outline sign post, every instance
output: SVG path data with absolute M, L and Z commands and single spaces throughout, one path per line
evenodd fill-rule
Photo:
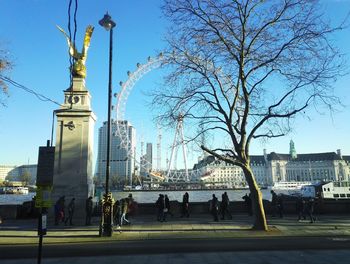
M 53 179 L 54 159 L 55 147 L 50 147 L 50 142 L 48 139 L 46 147 L 39 147 L 39 151 L 38 164 L 36 186 L 37 184 L 37 189 L 35 203 L 35 207 L 40 208 L 40 212 L 38 222 L 38 233 L 39 239 L 38 252 L 38 256 L 37 263 L 41 264 L 42 252 L 43 236 L 47 234 L 47 209 L 52 206 L 51 193 L 52 191 Z

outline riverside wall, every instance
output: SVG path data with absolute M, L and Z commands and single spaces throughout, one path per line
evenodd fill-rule
M 315 214 L 350 214 L 350 200 L 324 200 L 318 201 L 315 205 Z M 209 202 L 195 202 L 190 204 L 190 213 L 197 214 L 209 214 Z M 232 214 L 248 214 L 248 209 L 244 202 L 237 201 L 239 202 L 230 202 L 230 210 Z M 138 204 L 135 214 L 147 215 L 152 214 L 156 214 L 156 208 L 154 204 Z M 296 214 L 296 201 L 285 201 L 284 204 L 284 213 L 288 215 L 289 214 Z M 181 203 L 175 201 L 171 201 L 171 212 L 177 215 L 181 216 Z M 266 215 L 267 214 L 271 214 L 272 210 L 271 201 L 264 200 L 263 202 Z
M 0 205 L 0 217 L 3 219 L 17 219 L 36 218 L 38 215 L 38 208 L 35 208 L 31 202 L 26 202 L 21 205 Z M 319 200 L 315 205 L 315 214 L 350 214 L 350 200 Z M 133 213 L 131 214 L 138 215 L 155 215 L 157 210 L 154 203 L 146 203 L 142 204 L 137 204 Z M 190 214 L 209 214 L 209 202 L 194 202 L 190 204 Z M 230 202 L 230 210 L 234 216 L 234 214 L 247 214 L 248 212 L 247 208 L 243 201 Z M 289 215 L 296 214 L 296 202 L 291 200 L 284 201 L 284 214 Z M 171 212 L 176 216 L 181 216 L 181 203 L 177 201 L 171 201 Z M 272 211 L 271 202 L 264 199 L 264 208 L 267 215 L 271 214 Z M 94 216 L 98 216 L 100 211 L 96 203 Z M 78 217 L 76 214 L 73 218 L 82 218 L 86 215 Z M 53 208 L 49 209 L 53 211 Z

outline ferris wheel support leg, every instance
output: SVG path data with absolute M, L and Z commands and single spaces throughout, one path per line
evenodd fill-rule
M 168 180 L 169 180 L 171 168 L 172 167 L 174 151 L 175 151 L 176 145 L 177 136 L 179 127 L 179 123 L 178 122 L 176 129 L 174 137 L 173 145 L 172 146 L 170 158 L 168 168 L 167 177 L 166 177 L 168 182 Z
M 187 163 L 187 153 L 185 144 L 184 139 L 183 126 L 181 121 L 181 123 L 180 132 L 182 148 L 183 152 L 184 163 L 185 167 L 185 174 L 186 180 L 188 183 L 189 179 Z

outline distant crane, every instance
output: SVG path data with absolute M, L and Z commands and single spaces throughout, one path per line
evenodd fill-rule
M 161 145 L 162 135 L 160 127 L 158 125 L 158 129 L 157 146 L 157 170 L 160 171 L 161 171 Z

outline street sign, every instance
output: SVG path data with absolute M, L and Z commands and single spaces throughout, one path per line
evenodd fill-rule
M 39 236 L 42 236 L 47 234 L 47 214 L 41 214 L 41 218 L 39 218 L 38 233 Z
M 35 203 L 35 207 L 42 208 L 48 208 L 52 207 L 52 200 L 51 198 L 52 186 L 39 186 L 37 187 Z
M 50 146 L 42 147 L 44 146 L 40 147 L 39 148 L 38 164 L 37 171 L 37 176 L 36 185 L 39 186 L 52 186 L 53 182 L 54 163 L 55 147 L 48 147 Z

